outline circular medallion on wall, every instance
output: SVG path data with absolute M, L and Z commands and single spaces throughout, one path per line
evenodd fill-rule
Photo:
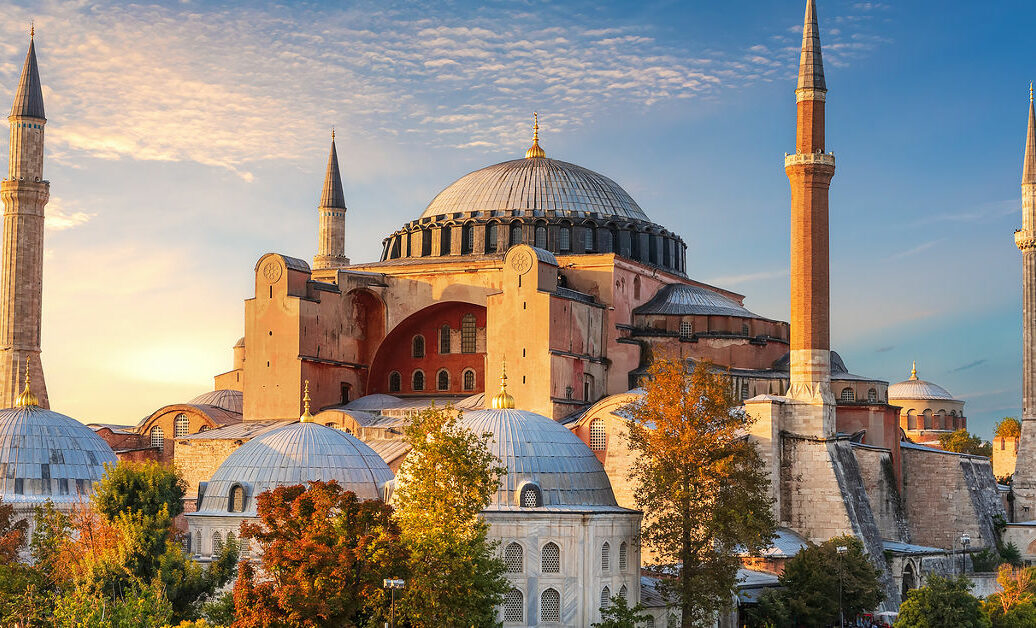
M 274 283 L 280 279 L 282 272 L 281 264 L 275 259 L 269 261 L 263 266 L 262 271 L 263 275 L 269 283 Z
M 519 275 L 523 275 L 531 269 L 532 265 L 532 258 L 529 251 L 521 250 L 515 253 L 512 257 L 511 264 L 512 269 Z

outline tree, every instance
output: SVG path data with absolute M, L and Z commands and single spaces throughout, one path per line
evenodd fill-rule
M 13 505 L 3 503 L 0 498 L 0 564 L 7 564 L 17 560 L 19 552 L 25 543 L 28 523 L 25 519 L 16 519 Z
M 941 434 L 939 437 L 940 446 L 943 450 L 966 454 L 990 457 L 992 454 L 992 444 L 988 442 L 984 442 L 981 438 L 968 432 L 964 427 L 949 434 Z
M 971 584 L 967 577 L 947 578 L 931 575 L 925 587 L 910 591 L 899 609 L 899 615 L 894 628 L 943 628 L 947 626 L 958 628 L 991 628 L 991 622 L 982 609 L 981 602 L 970 593 Z
M 488 444 L 491 434 L 477 434 L 457 424 L 457 414 L 452 408 L 438 409 L 434 407 L 417 415 L 405 429 L 405 439 L 412 448 L 399 471 L 394 502 L 405 548 L 408 552 L 409 578 L 397 608 L 399 614 L 416 627 L 467 626 L 491 626 L 497 624 L 497 606 L 510 586 L 504 576 L 505 566 L 496 554 L 496 544 L 488 540 L 489 525 L 479 516 L 499 487 L 499 476 L 506 472 L 490 451 Z
M 877 607 L 884 597 L 879 580 L 880 572 L 864 552 L 864 546 L 856 537 L 842 536 L 803 549 L 787 563 L 780 579 L 782 588 L 765 593 L 754 615 L 759 621 L 777 626 L 825 626 L 839 623 L 840 613 L 848 620 Z M 846 548 L 844 553 L 837 552 L 839 547 Z
M 643 397 L 625 408 L 631 418 L 628 423 L 630 448 L 638 455 L 628 475 L 636 486 L 637 504 L 646 512 L 641 532 L 644 543 L 655 552 L 657 562 L 675 568 L 675 578 L 662 580 L 663 592 L 681 608 L 681 625 L 689 627 L 711 621 L 714 612 L 729 606 L 736 581 L 740 551 L 759 551 L 769 544 L 775 529 L 769 494 L 769 482 L 755 445 L 744 436 L 751 420 L 734 397 L 728 376 L 715 372 L 710 363 L 700 362 L 689 374 L 682 361 L 658 359 L 650 367 Z
M 1005 417 L 996 424 L 994 432 L 994 436 L 998 438 L 1020 438 L 1021 434 L 1021 423 L 1016 417 Z
M 600 608 L 602 622 L 592 624 L 592 628 L 639 628 L 652 618 L 648 615 L 644 614 L 645 608 L 641 603 L 629 608 L 626 598 L 619 596 L 612 596 L 609 606 Z
M 1032 568 L 1015 569 L 1009 565 L 1002 565 L 998 571 L 997 580 L 1001 590 L 989 596 L 983 604 L 983 609 L 991 621 L 993 628 L 1011 628 L 1036 625 L 1036 569 Z
M 53 620 L 55 626 L 62 628 L 121 628 L 130 626 L 144 628 L 161 628 L 171 623 L 173 614 L 172 606 L 163 593 L 160 583 L 156 581 L 147 586 L 138 582 L 118 595 L 113 597 L 88 585 L 80 585 L 61 595 L 56 602 Z
M 258 576 L 250 564 L 243 562 L 234 589 L 235 627 L 286 626 L 356 626 L 381 613 L 386 600 L 382 585 L 383 579 L 401 576 L 405 563 L 398 527 L 391 517 L 392 509 L 379 500 L 363 501 L 334 481 L 278 487 L 257 497 L 258 523 L 242 523 L 241 536 L 255 540 L 262 552 L 262 576 Z

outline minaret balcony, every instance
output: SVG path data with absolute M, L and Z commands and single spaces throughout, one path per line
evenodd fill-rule
M 825 165 L 833 168 L 835 165 L 835 157 L 833 153 L 825 153 L 820 152 L 816 153 L 807 153 L 785 154 L 785 169 L 791 166 L 804 165 Z
M 1014 238 L 1017 248 L 1023 251 L 1028 251 L 1036 249 L 1036 232 L 1029 230 L 1019 230 L 1014 232 Z

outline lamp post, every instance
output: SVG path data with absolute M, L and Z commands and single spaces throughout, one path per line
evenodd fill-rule
M 847 546 L 837 546 L 836 550 L 839 557 L 839 605 L 840 627 L 844 628 L 843 593 L 843 566 L 844 560 L 842 557 L 846 554 L 848 549 Z
M 966 575 L 966 559 L 967 551 L 970 545 L 971 540 L 969 535 L 967 533 L 963 533 L 960 538 L 961 543 L 962 547 L 962 576 Z
M 405 586 L 405 580 L 401 579 L 383 579 L 383 588 L 390 590 L 390 596 L 391 600 L 390 607 L 390 622 L 386 623 L 386 627 L 395 628 L 394 615 L 394 603 L 395 591 L 398 589 L 403 589 Z

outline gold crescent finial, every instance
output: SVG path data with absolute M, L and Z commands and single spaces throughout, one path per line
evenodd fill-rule
M 545 158 L 545 151 L 538 145 L 538 113 L 534 112 L 534 125 L 533 144 L 526 152 L 525 158 Z
M 515 400 L 507 391 L 506 359 L 502 359 L 501 376 L 501 385 L 500 392 L 491 399 L 491 406 L 494 409 L 515 409 Z
M 27 356 L 25 363 L 25 384 L 22 393 L 15 399 L 15 407 L 39 406 L 39 399 L 31 392 L 30 385 L 30 364 L 31 356 Z
M 910 379 L 913 380 L 917 380 L 916 360 L 912 362 L 912 367 Z
M 305 380 L 303 401 L 304 407 L 304 411 L 300 418 L 300 422 L 312 422 L 314 418 L 310 410 L 310 406 L 311 398 L 309 392 L 309 379 Z
M 335 138 L 335 128 L 336 127 L 332 126 L 332 131 L 331 136 L 333 141 Z

